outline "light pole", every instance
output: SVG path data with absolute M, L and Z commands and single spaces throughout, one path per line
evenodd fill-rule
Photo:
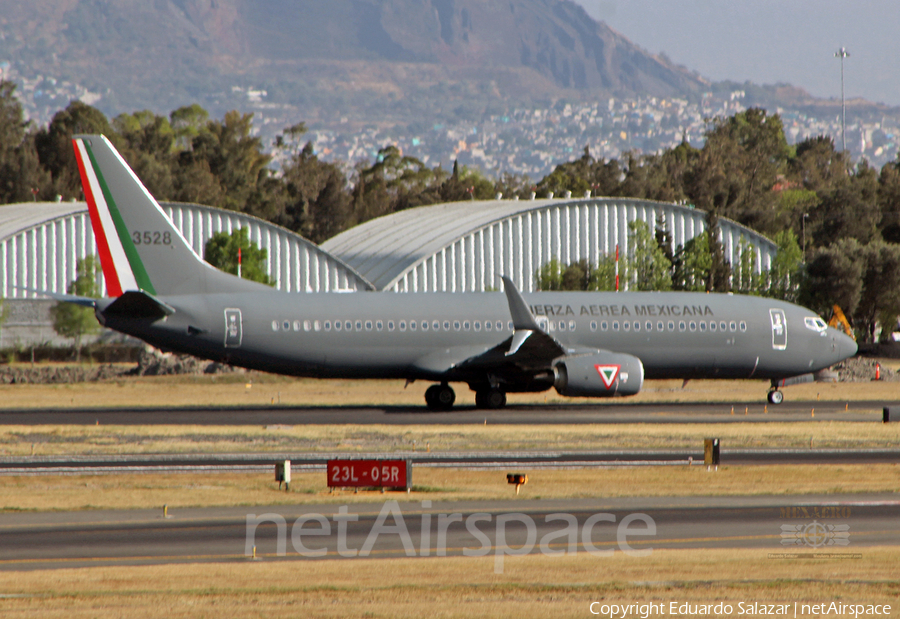
M 844 58 L 851 56 L 843 46 L 833 55 L 837 58 L 840 58 L 841 64 L 841 89 L 842 111 L 842 151 L 846 151 L 845 134 L 845 124 L 846 118 L 845 109 L 844 86 Z

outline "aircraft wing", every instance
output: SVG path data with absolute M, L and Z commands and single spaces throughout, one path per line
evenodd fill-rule
M 415 368 L 439 373 L 453 371 L 464 373 L 488 373 L 495 374 L 530 372 L 549 369 L 557 358 L 572 353 L 550 335 L 541 329 L 530 312 L 526 303 L 511 280 L 504 276 L 503 280 L 514 328 L 513 335 L 496 345 L 487 349 L 475 347 L 460 347 L 438 350 L 422 358 L 415 364 Z

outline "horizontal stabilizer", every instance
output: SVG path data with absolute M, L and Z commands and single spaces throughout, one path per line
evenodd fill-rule
M 105 315 L 115 315 L 133 318 L 158 319 L 175 313 L 175 309 L 145 292 L 141 291 L 126 291 L 101 311 Z
M 60 302 L 70 303 L 87 307 L 95 308 L 97 299 L 75 295 L 65 294 L 48 291 L 17 286 L 17 289 L 26 291 L 46 296 Z

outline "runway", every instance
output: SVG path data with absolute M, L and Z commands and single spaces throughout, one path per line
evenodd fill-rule
M 0 409 L 0 425 L 307 425 L 311 424 L 410 425 L 507 424 L 511 425 L 621 423 L 746 423 L 844 421 L 867 423 L 881 422 L 883 407 L 894 404 L 871 401 L 836 402 L 832 401 L 806 401 L 788 402 L 775 406 L 756 401 L 743 403 L 630 403 L 593 401 L 582 403 L 513 405 L 501 410 L 477 409 L 473 406 L 460 406 L 449 412 L 432 412 L 421 406 L 336 406 L 302 407 L 286 406 L 149 408 Z M 894 413 L 896 420 L 900 422 L 900 413 Z
M 391 557 L 492 556 L 496 570 L 511 553 L 592 553 L 600 560 L 611 552 L 645 552 L 665 548 L 752 548 L 775 560 L 842 562 L 864 558 L 867 546 L 896 544 L 900 536 L 900 502 L 895 494 L 806 496 L 690 497 L 462 502 L 443 503 L 390 501 L 370 504 L 174 509 L 166 519 L 161 510 L 28 513 L 0 513 L 0 571 L 110 565 L 165 564 L 187 562 L 251 561 L 255 545 L 257 560 L 272 561 L 330 559 L 360 560 Z

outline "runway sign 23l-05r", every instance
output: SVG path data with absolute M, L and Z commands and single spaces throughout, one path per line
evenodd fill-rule
M 402 488 L 409 489 L 411 485 L 411 462 L 407 460 L 365 459 L 333 459 L 327 461 L 327 487 L 377 487 Z

